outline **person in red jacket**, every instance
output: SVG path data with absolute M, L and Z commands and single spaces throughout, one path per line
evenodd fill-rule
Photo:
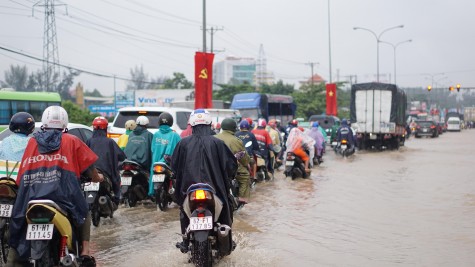
M 252 132 L 255 136 L 259 145 L 259 152 L 258 154 L 265 160 L 268 172 L 273 176 L 274 172 L 273 165 L 270 160 L 270 153 L 273 149 L 272 144 L 272 140 L 270 136 L 268 131 L 265 129 L 267 125 L 267 123 L 265 119 L 262 118 L 258 120 L 257 127 L 256 129 L 252 130 Z

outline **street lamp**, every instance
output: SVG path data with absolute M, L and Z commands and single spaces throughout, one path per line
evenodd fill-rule
M 384 33 L 390 30 L 404 27 L 404 25 L 399 25 L 397 26 L 391 27 L 384 30 L 378 35 L 373 31 L 369 29 L 360 27 L 355 27 L 352 29 L 357 30 L 364 30 L 369 32 L 373 34 L 376 39 L 377 43 L 377 82 L 379 82 L 379 44 L 381 41 L 380 39 L 383 34 Z
M 392 46 L 394 51 L 394 84 L 396 84 L 396 48 L 400 45 L 404 43 L 411 42 L 412 42 L 412 39 L 410 39 L 398 43 L 394 45 L 394 44 L 388 42 L 382 41 L 379 42 L 383 43 L 388 44 Z

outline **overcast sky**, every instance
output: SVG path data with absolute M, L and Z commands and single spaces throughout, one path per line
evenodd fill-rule
M 330 0 L 331 65 L 333 81 L 347 80 L 350 75 L 356 76 L 358 82 L 376 81 L 377 63 L 377 38 L 368 30 L 353 30 L 356 26 L 373 31 L 377 36 L 386 29 L 399 25 L 405 26 L 385 32 L 380 39 L 395 45 L 411 38 L 412 42 L 402 43 L 396 47 L 397 84 L 402 87 L 424 87 L 431 83 L 446 87 L 459 83 L 463 86 L 475 86 L 475 23 L 473 19 L 475 0 Z M 149 78 L 164 76 L 171 77 L 173 72 L 183 72 L 189 80 L 194 80 L 194 52 L 202 49 L 202 0 L 176 0 L 170 1 L 148 0 L 56 0 L 56 22 L 59 57 L 60 63 L 100 74 L 130 78 L 130 68 L 142 65 Z M 207 0 L 207 26 L 221 29 L 214 34 L 214 49 L 224 52 L 216 52 L 215 62 L 221 60 L 227 55 L 258 58 L 259 46 L 263 44 L 267 59 L 267 69 L 275 74 L 277 80 L 295 84 L 310 77 L 311 71 L 309 62 L 317 63 L 313 71 L 329 81 L 330 71 L 328 21 L 328 0 Z M 11 49 L 41 58 L 43 54 L 44 8 L 38 5 L 33 8 L 37 0 L 0 0 L 0 47 Z M 41 68 L 41 62 L 0 50 L 0 81 L 11 64 L 27 65 L 30 72 Z M 379 66 L 380 80 L 394 79 L 394 48 L 388 44 L 380 43 Z M 82 74 L 74 81 L 82 83 L 87 90 L 99 89 L 104 94 L 113 94 L 114 84 L 113 79 Z M 117 79 L 116 90 L 123 91 L 127 83 Z M 210 49 L 210 34 L 207 38 Z

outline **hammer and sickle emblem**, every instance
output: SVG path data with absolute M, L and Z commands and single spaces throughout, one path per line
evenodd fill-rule
M 199 78 L 206 79 L 208 78 L 207 69 L 205 68 L 203 69 L 202 69 L 200 73 Z

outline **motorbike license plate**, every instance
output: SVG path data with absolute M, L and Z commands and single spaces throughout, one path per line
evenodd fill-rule
M 132 177 L 121 177 L 121 185 L 126 186 L 130 186 L 132 182 Z
M 335 141 L 334 142 L 333 141 L 331 145 L 333 146 L 336 146 L 337 144 L 337 142 Z
M 164 182 L 165 178 L 165 174 L 154 174 L 152 178 L 152 181 L 155 182 Z
M 99 191 L 100 183 L 98 182 L 92 182 L 90 183 L 85 185 L 84 187 L 84 191 Z
M 294 161 L 286 161 L 285 165 L 288 166 L 293 166 L 294 165 Z
M 26 236 L 26 240 L 48 240 L 52 239 L 53 236 L 54 224 L 28 224 L 27 232 Z
M 12 209 L 13 209 L 13 205 L 9 204 L 0 204 L 0 217 L 11 217 Z
M 427 132 L 427 129 L 423 129 L 423 132 Z
M 213 225 L 212 216 L 207 216 L 203 217 L 191 217 L 190 220 L 190 229 L 191 231 L 204 230 L 208 230 L 213 228 Z
M 341 149 L 346 149 L 347 147 L 347 145 L 341 145 Z

